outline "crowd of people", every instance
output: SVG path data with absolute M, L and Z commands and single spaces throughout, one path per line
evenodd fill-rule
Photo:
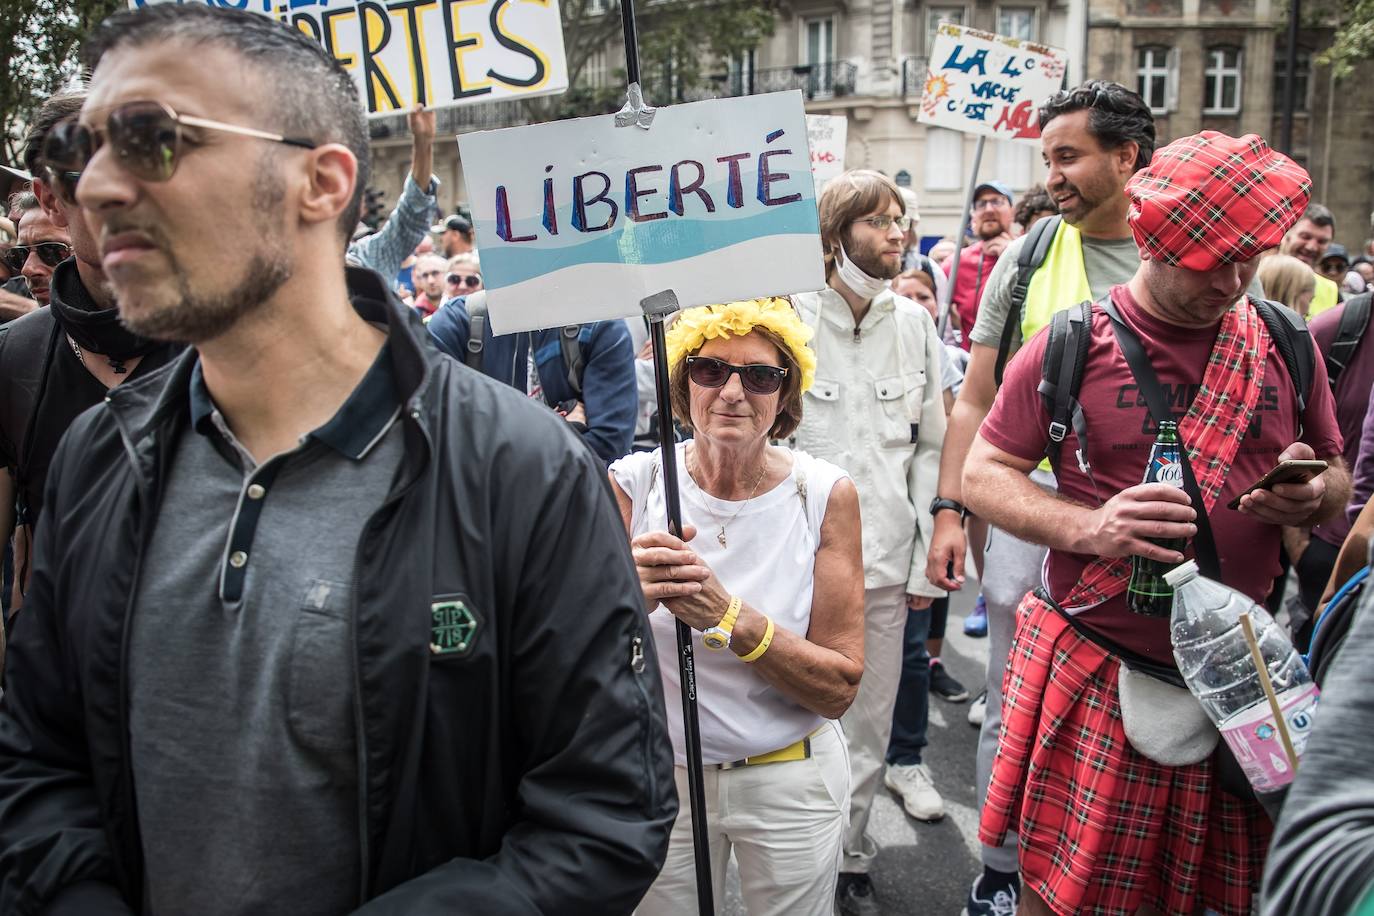
M 1168 707 L 1128 698 L 1129 678 L 1177 682 L 1168 620 L 1127 600 L 1133 557 L 1169 565 L 1213 553 L 1223 582 L 1271 609 L 1303 652 L 1334 594 L 1365 566 L 1374 523 L 1374 345 L 1368 345 L 1374 242 L 1352 259 L 1304 169 L 1258 137 L 1204 132 L 1160 145 L 1150 108 L 1130 89 L 1100 80 L 1060 91 L 1038 110 L 1046 182 L 1020 193 L 994 177 L 974 189 L 966 245 L 921 239 L 918 196 L 875 170 L 849 170 L 827 184 L 818 203 L 826 288 L 682 310 L 666 331 L 671 416 L 660 415 L 647 324 L 638 318 L 494 335 L 471 219 L 437 215 L 433 112 L 411 112 L 412 164 L 396 206 L 380 229 L 359 223 L 369 141 L 353 80 L 316 42 L 264 16 L 202 6 L 162 5 L 112 15 L 84 44 L 89 85 L 52 96 L 30 122 L 22 167 L 4 169 L 9 208 L 0 233 L 0 534 L 6 546 L 0 708 L 0 912 L 17 914 L 698 913 L 697 832 L 703 832 L 718 907 L 732 857 L 748 913 L 865 916 L 922 909 L 921 900 L 879 900 L 870 816 L 884 788 L 922 823 L 946 814 L 927 762 L 931 697 L 968 705 L 979 743 L 963 774 L 977 794 L 982 861 L 965 900 L 968 915 L 1351 913 L 1374 904 L 1374 780 L 1362 773 L 1374 713 L 1361 667 L 1374 616 L 1357 614 L 1327 675 L 1313 733 L 1286 801 L 1259 803 L 1224 745 L 1188 758 Z M 978 590 L 963 631 L 989 640 L 986 681 L 969 689 L 940 662 L 953 592 Z M 705 824 L 694 824 L 677 638 L 691 632 Z M 1157 437 L 1177 426 L 1186 483 L 1143 482 Z M 1325 461 L 1322 473 L 1251 491 L 1249 484 L 1284 460 Z M 281 103 L 268 113 L 251 102 L 269 85 Z M 666 524 L 674 479 L 684 526 Z

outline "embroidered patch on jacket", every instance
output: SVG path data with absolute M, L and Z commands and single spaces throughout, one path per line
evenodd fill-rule
M 431 627 L 430 650 L 433 655 L 439 656 L 462 655 L 467 653 L 473 645 L 479 626 L 478 617 L 460 597 L 433 602 L 431 606 Z

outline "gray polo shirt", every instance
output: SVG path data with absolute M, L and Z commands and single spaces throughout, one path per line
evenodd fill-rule
M 296 448 L 257 466 L 213 406 L 198 365 L 191 379 L 191 423 L 176 445 L 158 518 L 138 583 L 129 647 L 131 765 L 145 861 L 147 913 L 156 916 L 263 913 L 340 914 L 358 905 L 361 869 L 352 633 L 355 559 L 364 525 L 385 499 L 402 457 L 401 400 L 386 347 L 332 420 L 303 438 Z

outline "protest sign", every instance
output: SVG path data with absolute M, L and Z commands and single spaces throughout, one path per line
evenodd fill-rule
M 564 92 L 568 83 L 558 0 L 128 0 L 131 9 L 162 2 L 196 2 L 247 10 L 271 16 L 317 40 L 355 78 L 369 115 L 396 114 L 422 104 L 432 108 Z
M 844 170 L 845 148 L 847 136 L 847 116 L 818 115 L 807 114 L 806 118 L 811 165 L 818 195 L 829 180 L 841 174 Z
M 1037 142 L 1040 134 L 1036 114 L 1038 106 L 1060 88 L 1067 64 L 1065 51 L 1027 41 L 1000 36 L 941 21 L 938 27 L 929 60 L 926 81 L 918 118 L 923 123 L 998 139 Z
M 503 333 L 640 315 L 643 298 L 671 288 L 683 307 L 819 289 L 824 283 L 814 182 L 810 174 L 802 95 L 794 91 L 658 108 L 650 129 L 617 126 L 610 115 L 465 134 L 457 138 L 474 219 L 493 332 Z

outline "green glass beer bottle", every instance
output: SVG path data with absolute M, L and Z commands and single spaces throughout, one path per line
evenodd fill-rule
M 1177 564 L 1157 561 L 1136 556 L 1132 558 L 1132 570 L 1127 592 L 1128 605 L 1134 613 L 1154 617 L 1168 617 L 1172 612 L 1173 590 L 1162 576 Z M 1143 483 L 1162 483 L 1184 489 L 1181 456 L 1181 446 L 1175 421 L 1162 421 L 1151 449 Z M 1160 546 L 1182 553 L 1188 543 L 1186 538 L 1172 539 L 1150 539 Z

